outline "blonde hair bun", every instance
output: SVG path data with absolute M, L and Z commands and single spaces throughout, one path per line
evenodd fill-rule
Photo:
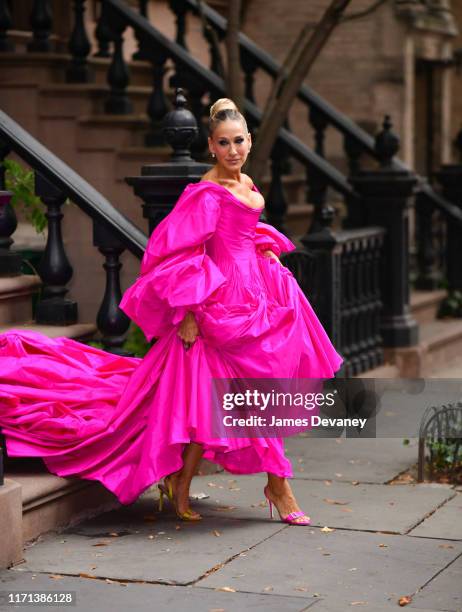
M 211 119 L 219 112 L 226 109 L 233 110 L 239 113 L 239 110 L 236 105 L 231 99 L 227 98 L 220 98 L 211 106 L 210 111 L 210 117 Z

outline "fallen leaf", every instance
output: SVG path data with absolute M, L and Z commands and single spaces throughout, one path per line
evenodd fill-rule
M 322 552 L 323 556 L 330 556 L 331 554 L 332 553 L 328 553 L 324 552 L 323 554 Z
M 87 578 L 91 579 L 95 579 L 96 577 L 97 576 L 81 572 L 80 574 L 79 572 L 79 577 Z
M 197 500 L 204 499 L 211 497 L 207 494 L 203 492 L 198 492 L 200 493 L 196 493 L 190 494 L 190 496 L 189 497 L 193 499 L 199 499 Z
M 215 591 L 233 592 L 237 592 L 235 591 L 237 590 L 231 587 L 225 586 L 224 587 L 216 588 Z
M 389 546 L 383 543 L 380 543 L 378 546 L 382 548 L 388 547 Z
M 61 579 L 64 577 L 61 575 L 56 574 L 53 574 L 49 575 L 49 578 L 57 580 Z
M 326 486 L 331 486 L 332 482 L 333 481 L 327 480 L 325 480 L 324 483 Z
M 358 569 L 355 567 L 351 568 L 350 567 L 348 571 L 355 571 Z
M 241 489 L 237 487 L 229 487 L 229 490 L 236 491 L 240 491 Z
M 343 475 L 340 473 L 335 473 L 335 476 L 339 478 L 341 478 Z
M 366 601 L 353 601 L 355 602 L 350 602 L 350 605 L 354 606 L 359 605 L 367 605 L 368 602 Z
M 453 549 L 454 547 L 453 545 L 447 544 L 443 544 L 439 545 L 440 548 L 449 549 Z
M 221 535 L 221 533 L 219 531 L 215 530 L 212 532 L 215 536 L 220 537 Z
M 106 578 L 105 581 L 106 583 L 111 584 L 119 584 L 119 582 L 117 581 L 112 580 L 108 578 Z
M 294 591 L 295 590 L 297 591 L 301 591 L 305 592 L 308 591 L 308 588 L 306 587 L 295 587 Z
M 359 481 L 351 481 L 351 484 L 355 486 L 359 485 Z
M 343 507 L 339 509 L 341 510 L 339 511 L 346 512 L 353 512 L 353 510 L 351 508 Z
M 181 526 L 180 525 L 176 525 L 175 528 L 177 530 L 181 530 Z
M 156 537 L 154 535 L 150 535 L 149 534 L 148 539 L 153 539 Z
M 213 509 L 217 511 L 227 511 L 236 509 L 236 507 L 234 506 L 217 506 L 213 508 Z
M 91 545 L 94 547 L 106 546 L 109 544 L 106 542 L 99 542 Z
M 212 608 L 214 609 L 209 609 L 209 612 L 225 612 L 225 609 L 223 608 Z
M 329 533 L 335 531 L 335 530 L 328 527 L 329 526 L 324 526 L 320 531 L 324 533 Z
M 412 597 L 410 596 L 402 596 L 398 601 L 399 606 L 401 606 L 402 607 L 407 605 L 412 602 Z
M 209 487 L 216 487 L 218 486 L 214 483 L 211 482 L 207 483 Z
M 271 586 L 267 586 L 263 588 L 263 591 L 268 592 L 273 590 L 273 587 Z
M 117 537 L 120 535 L 116 532 L 112 532 L 108 534 L 113 537 Z
M 97 568 L 97 566 L 91 566 L 90 569 L 93 570 Z
M 347 501 L 338 501 L 333 499 L 327 498 L 323 498 L 323 501 L 327 502 L 325 503 L 340 505 L 346 505 L 351 502 Z

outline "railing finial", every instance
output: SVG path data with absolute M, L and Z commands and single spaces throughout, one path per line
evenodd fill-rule
M 380 163 L 381 167 L 391 167 L 393 156 L 399 151 L 400 145 L 400 141 L 397 135 L 392 130 L 393 125 L 392 124 L 390 115 L 385 115 L 382 131 L 376 135 L 375 142 L 375 151 Z
M 182 88 L 177 88 L 176 91 L 174 105 L 174 110 L 170 111 L 164 118 L 162 130 L 166 140 L 173 149 L 172 161 L 176 163 L 182 163 L 192 161 L 190 149 L 191 145 L 198 133 L 198 129 L 196 120 L 192 112 L 185 108 L 187 101 Z

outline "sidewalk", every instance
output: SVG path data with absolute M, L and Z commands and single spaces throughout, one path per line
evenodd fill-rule
M 286 439 L 286 449 L 294 467 L 293 488 L 300 505 L 313 519 L 310 527 L 292 527 L 271 519 L 262 493 L 266 475 L 238 476 L 225 473 L 195 478 L 191 494 L 204 493 L 210 497 L 192 501 L 193 507 L 205 516 L 200 523 L 187 523 L 177 520 L 169 507 L 163 515 L 157 514 L 154 488 L 141 496 L 136 503 L 88 521 L 59 534 L 46 534 L 25 550 L 25 562 L 0 573 L 0 590 L 76 591 L 78 604 L 69 609 L 80 611 L 159 610 L 190 612 L 278 611 L 343 612 L 353 610 L 384 612 L 399 609 L 398 600 L 405 595 L 413 597 L 406 610 L 462 612 L 462 490 L 448 485 L 385 484 L 417 461 L 416 441 L 405 447 L 400 439 L 307 439 L 302 437 Z M 0 610 L 30 610 L 27 606 L 0 606 Z

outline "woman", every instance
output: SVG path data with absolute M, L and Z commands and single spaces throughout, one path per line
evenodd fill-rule
M 291 464 L 284 455 L 282 438 L 210 437 L 210 381 L 215 378 L 332 378 L 342 362 L 290 271 L 280 264 L 278 254 L 295 249 L 291 241 L 272 227 L 257 221 L 265 202 L 249 177 L 240 172 L 252 146 L 245 120 L 231 100 L 220 99 L 211 107 L 209 149 L 216 162 L 199 183 L 188 184 L 171 213 L 160 223 L 150 237 L 136 282 L 125 293 L 119 307 L 140 326 L 148 339 L 158 338 L 143 360 L 115 356 L 64 338 L 52 340 L 31 332 L 12 331 L 0 337 L 0 420 L 10 456 L 42 456 L 49 470 L 56 474 L 99 480 L 125 504 L 132 502 L 151 484 L 165 478 L 160 488 L 160 510 L 165 494 L 173 504 L 177 515 L 184 520 L 199 520 L 203 518 L 189 506 L 189 488 L 201 456 L 217 463 L 232 473 L 246 474 L 267 471 L 269 481 L 263 490 L 272 510 L 273 503 L 284 522 L 296 525 L 309 525 L 310 519 L 299 508 L 287 480 L 292 474 Z

